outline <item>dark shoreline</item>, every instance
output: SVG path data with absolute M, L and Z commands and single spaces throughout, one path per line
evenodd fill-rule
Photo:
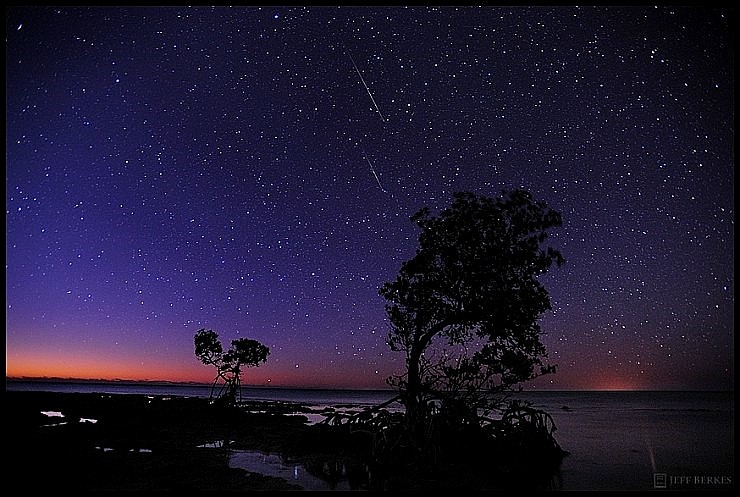
M 13 488 L 24 488 L 24 493 L 36 490 L 294 490 L 301 489 L 282 480 L 229 467 L 227 451 L 197 446 L 227 439 L 233 440 L 233 447 L 275 453 L 296 451 L 293 441 L 302 439 L 307 428 L 304 417 L 283 415 L 301 410 L 303 406 L 262 402 L 259 407 L 269 412 L 265 414 L 215 408 L 205 399 L 188 397 L 129 394 L 70 393 L 6 391 L 9 420 L 10 453 L 7 483 Z M 61 412 L 64 417 L 44 415 L 42 411 Z
M 268 401 L 246 401 L 238 408 L 215 407 L 206 398 L 164 395 L 17 391 L 6 391 L 9 418 L 10 452 L 7 483 L 26 492 L 72 490 L 77 492 L 100 491 L 184 491 L 304 490 L 299 486 L 286 480 L 228 466 L 230 450 L 257 451 L 280 456 L 304 467 L 311 474 L 328 483 L 330 489 L 341 480 L 353 490 L 455 491 L 553 489 L 549 468 L 543 479 L 529 473 L 529 468 L 512 466 L 505 453 L 478 458 L 480 454 L 460 446 L 462 459 L 438 468 L 407 472 L 408 460 L 371 462 L 373 449 L 372 434 L 363 430 L 354 430 L 346 425 L 309 424 L 306 414 L 321 412 L 309 406 L 294 402 Z

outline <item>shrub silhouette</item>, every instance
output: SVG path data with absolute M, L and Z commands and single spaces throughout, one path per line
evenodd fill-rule
M 242 368 L 254 367 L 266 361 L 269 354 L 269 348 L 256 340 L 244 338 L 232 340 L 230 348 L 224 351 L 217 333 L 212 330 L 201 329 L 194 335 L 195 354 L 202 363 L 216 367 L 217 373 L 211 388 L 210 400 L 228 406 L 234 406 L 241 400 L 240 379 Z

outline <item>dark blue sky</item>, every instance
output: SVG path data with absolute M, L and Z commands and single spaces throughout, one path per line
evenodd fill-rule
M 271 348 L 269 362 L 246 373 L 244 383 L 313 386 L 383 387 L 385 378 L 402 369 L 403 359 L 384 344 L 389 329 L 378 290 L 416 250 L 418 228 L 408 218 L 423 205 L 438 211 L 448 205 L 453 191 L 468 190 L 495 197 L 504 189 L 523 188 L 562 213 L 564 223 L 550 239 L 568 261 L 543 277 L 554 308 L 542 318 L 543 340 L 559 372 L 536 381 L 536 388 L 731 388 L 733 384 L 734 278 L 734 51 L 731 9 L 672 7 L 342 7 L 271 7 L 6 8 L 6 373 L 11 375 L 210 380 L 213 373 L 194 357 L 192 337 L 199 328 L 215 329 L 225 341 L 239 337 L 255 338 Z

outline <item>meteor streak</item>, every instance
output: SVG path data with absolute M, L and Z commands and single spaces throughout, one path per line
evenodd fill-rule
M 381 121 L 385 123 L 386 121 L 376 102 L 373 97 L 371 92 L 363 77 L 358 68 L 349 50 L 347 50 L 347 54 L 348 54 L 353 66 L 357 73 L 371 100 L 373 104 L 381 119 Z
M 374 168 L 372 164 L 363 150 L 363 156 L 368 164 L 372 173 L 375 178 L 378 185 L 381 190 L 382 191 L 387 194 L 388 192 L 384 189 Z

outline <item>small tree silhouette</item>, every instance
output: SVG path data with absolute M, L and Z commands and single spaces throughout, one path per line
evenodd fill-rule
M 254 367 L 266 361 L 269 354 L 269 348 L 255 340 L 243 338 L 232 340 L 230 348 L 224 352 L 223 347 L 219 340 L 217 333 L 212 330 L 201 329 L 194 335 L 195 354 L 202 363 L 216 367 L 217 373 L 211 388 L 210 401 L 221 403 L 227 406 L 233 406 L 241 400 L 240 379 L 242 367 Z M 219 387 L 219 380 L 223 381 Z

